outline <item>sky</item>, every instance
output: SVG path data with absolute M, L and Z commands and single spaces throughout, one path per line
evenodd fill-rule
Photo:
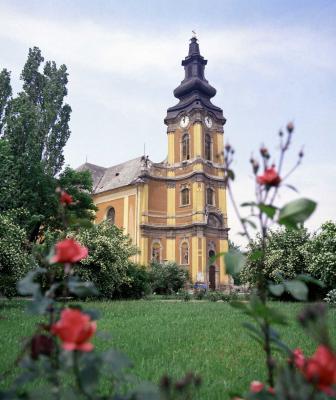
M 249 163 L 251 153 L 256 156 L 261 145 L 267 145 L 274 161 L 279 153 L 277 132 L 292 120 L 295 125 L 293 145 L 286 161 L 287 171 L 295 162 L 302 146 L 305 154 L 302 165 L 288 181 L 299 189 L 299 195 L 283 187 L 276 204 L 280 205 L 299 196 L 311 198 L 319 203 L 317 209 L 306 225 L 314 232 L 326 220 L 336 220 L 336 165 L 335 160 L 336 138 L 336 1 L 271 0 L 143 1 L 120 0 L 74 1 L 0 0 L 0 67 L 10 69 L 14 90 L 21 90 L 19 77 L 30 47 L 38 46 L 46 60 L 54 60 L 58 65 L 66 64 L 69 73 L 68 96 L 66 100 L 72 107 L 70 127 L 72 132 L 65 149 L 66 164 L 75 168 L 86 161 L 103 166 L 111 166 L 142 155 L 145 150 L 153 162 L 163 161 L 167 154 L 166 127 L 163 122 L 167 108 L 178 103 L 172 93 L 183 78 L 182 60 L 187 54 L 191 31 L 196 30 L 202 55 L 207 59 L 206 78 L 218 91 L 213 103 L 222 108 L 227 121 L 225 125 L 225 138 L 235 149 L 234 169 L 236 174 L 233 190 L 238 204 L 252 200 L 254 185 Z M 229 205 L 228 218 L 232 240 L 241 244 L 238 221 Z

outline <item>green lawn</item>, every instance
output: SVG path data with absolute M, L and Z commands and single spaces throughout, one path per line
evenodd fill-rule
M 157 382 L 164 373 L 177 377 L 181 376 L 188 371 L 195 371 L 203 377 L 203 384 L 199 397 L 203 399 L 228 399 L 227 391 L 241 391 L 248 387 L 250 381 L 256 379 L 265 380 L 262 354 L 258 346 L 240 325 L 244 318 L 238 310 L 232 309 L 227 303 L 160 301 L 131 301 L 86 303 L 85 307 L 100 309 L 103 318 L 98 321 L 99 330 L 111 333 L 112 339 L 107 341 L 97 338 L 95 342 L 99 350 L 114 347 L 127 353 L 134 362 L 136 374 L 146 379 Z M 26 318 L 24 310 L 24 303 L 19 301 L 5 302 L 5 307 L 1 311 L 0 327 L 1 371 L 7 370 L 11 365 L 20 347 L 21 340 L 31 332 L 36 318 Z M 289 326 L 281 329 L 283 339 L 292 346 L 299 346 L 309 354 L 314 350 L 315 345 L 295 322 L 295 316 L 302 306 L 302 304 L 274 303 L 275 307 L 279 308 L 287 314 L 291 322 Z M 329 311 L 329 322 L 334 341 L 336 342 L 336 308 Z

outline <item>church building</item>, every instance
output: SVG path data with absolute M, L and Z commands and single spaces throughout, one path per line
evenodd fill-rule
M 213 289 L 217 289 L 228 282 L 223 257 L 219 257 L 213 264 L 209 266 L 209 257 L 228 250 L 228 237 L 226 191 L 224 180 L 223 151 L 223 128 L 225 121 L 222 109 L 212 104 L 211 99 L 216 95 L 216 89 L 209 84 L 205 77 L 204 72 L 207 61 L 201 56 L 197 40 L 195 36 L 190 41 L 188 54 L 182 62 L 185 74 L 184 78 L 173 94 L 180 101 L 168 109 L 164 122 L 167 126 L 168 157 L 162 162 L 153 164 L 148 157 L 144 156 L 107 168 L 85 162 L 78 170 L 90 170 L 93 180 L 93 199 L 98 209 L 96 216 L 96 223 L 107 220 L 124 230 L 140 250 L 135 261 L 143 265 L 148 265 L 153 261 L 161 262 L 174 261 L 188 270 L 192 281 L 206 282 Z

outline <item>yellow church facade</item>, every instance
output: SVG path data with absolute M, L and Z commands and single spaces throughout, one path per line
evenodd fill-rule
M 209 266 L 209 256 L 228 251 L 228 237 L 226 191 L 224 180 L 223 151 L 223 128 L 225 121 L 222 110 L 209 100 L 217 93 L 204 77 L 204 69 L 207 62 L 200 54 L 197 38 L 191 38 L 188 55 L 182 62 L 185 72 L 185 78 L 173 92 L 180 102 L 174 106 L 169 108 L 164 121 L 167 126 L 168 157 L 162 163 L 153 163 L 146 155 L 108 168 L 86 163 L 78 170 L 90 170 L 93 180 L 93 199 L 98 209 L 95 223 L 108 220 L 124 230 L 130 237 L 139 250 L 135 261 L 143 265 L 148 265 L 152 262 L 174 261 L 187 269 L 193 282 L 200 281 L 208 284 L 212 289 L 217 289 L 229 282 L 225 271 L 224 258 L 220 257 Z

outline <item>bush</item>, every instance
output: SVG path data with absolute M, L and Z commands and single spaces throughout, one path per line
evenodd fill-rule
M 80 232 L 72 235 L 76 240 L 89 249 L 89 256 L 81 261 L 76 268 L 76 272 L 81 279 L 87 281 L 92 281 L 102 297 L 111 298 L 120 295 L 122 287 L 126 288 L 127 285 L 131 284 L 133 278 L 134 285 L 136 280 L 135 275 L 139 272 L 131 269 L 129 258 L 136 254 L 137 250 L 131 243 L 130 239 L 124 235 L 122 230 L 107 222 L 103 222 L 90 228 L 82 228 Z M 139 274 L 138 276 L 138 283 L 139 285 Z
M 123 283 L 115 292 L 115 297 L 127 299 L 139 299 L 150 294 L 151 290 L 150 285 L 149 273 L 145 266 L 139 266 L 131 262 L 128 266 L 126 274 L 127 282 Z
M 318 232 L 314 234 L 309 244 L 308 244 L 306 257 L 308 266 L 308 272 L 314 277 L 324 283 L 326 290 L 330 290 L 336 287 L 336 223 L 330 221 L 323 224 Z
M 9 213 L 0 214 L 0 295 L 11 297 L 17 295 L 16 284 L 34 265 L 33 260 L 29 253 L 28 244 L 26 238 L 26 234 L 25 230 L 19 227 Z
M 204 289 L 195 289 L 193 295 L 196 300 L 203 300 L 205 298 L 206 294 L 206 290 Z
M 281 279 L 294 279 L 298 274 L 307 273 L 308 268 L 307 247 L 309 240 L 309 234 L 306 229 L 295 230 L 291 229 L 281 229 L 276 231 L 271 231 L 266 241 L 265 258 L 263 273 L 266 280 L 279 283 Z M 253 251 L 257 250 L 261 250 L 261 240 L 259 236 L 256 240 L 250 242 L 249 247 L 246 264 L 240 275 L 242 282 L 254 286 L 258 279 L 258 274 L 260 270 L 260 261 L 256 260 L 252 255 Z
M 180 266 L 174 262 L 169 262 L 162 264 L 156 263 L 152 263 L 150 270 L 150 279 L 152 291 L 158 294 L 170 294 L 178 292 L 187 283 L 188 279 L 188 272 Z
M 177 298 L 186 302 L 190 301 L 192 299 L 192 295 L 188 292 L 190 291 L 184 290 L 180 290 L 177 294 Z

